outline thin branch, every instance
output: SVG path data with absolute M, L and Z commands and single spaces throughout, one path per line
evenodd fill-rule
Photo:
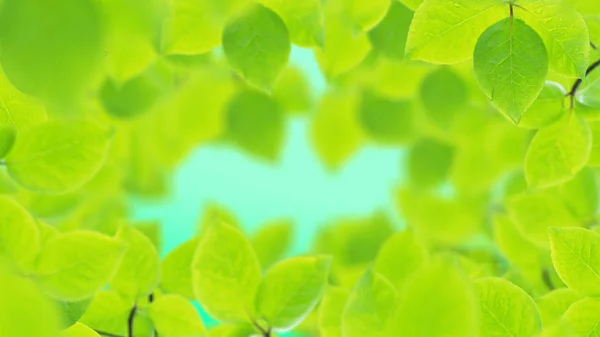
M 566 96 L 571 98 L 570 99 L 570 109 L 572 110 L 574 107 L 574 102 L 577 92 L 583 83 L 583 79 L 577 79 L 575 83 L 573 85 L 571 89 L 567 94 Z M 590 65 L 586 71 L 586 77 L 592 72 L 599 67 L 600 67 L 600 60 L 599 60 Z
M 137 305 L 133 305 L 135 306 L 131 309 L 128 319 L 128 337 L 134 337 L 134 323 L 135 315 L 137 311 Z
M 94 329 L 95 332 L 100 335 L 108 337 L 125 337 L 123 336 L 106 332 L 99 330 Z
M 153 303 L 154 299 L 154 293 L 150 293 L 148 297 L 148 301 L 150 304 Z M 154 337 L 159 337 L 159 335 L 156 329 L 154 329 Z
M 590 42 L 590 46 L 593 48 L 591 49 L 597 50 L 597 46 L 591 41 Z

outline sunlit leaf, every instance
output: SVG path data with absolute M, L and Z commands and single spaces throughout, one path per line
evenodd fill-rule
M 149 315 L 159 335 L 176 337 L 193 336 L 204 336 L 206 333 L 204 326 L 197 311 L 191 303 L 183 297 L 176 295 L 166 295 L 161 296 L 148 306 Z

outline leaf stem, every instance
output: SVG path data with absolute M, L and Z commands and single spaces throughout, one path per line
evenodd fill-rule
M 153 303 L 154 299 L 154 293 L 150 293 L 148 296 L 148 301 L 150 304 Z M 156 329 L 154 329 L 154 335 L 155 337 L 159 337 L 158 333 Z
M 548 269 L 544 268 L 542 271 L 542 278 L 549 291 L 551 291 L 555 289 L 555 287 L 551 279 Z
M 571 98 L 570 99 L 570 109 L 572 110 L 574 107 L 575 97 L 579 88 L 580 88 L 583 83 L 583 79 L 577 79 L 575 83 L 573 85 L 571 89 L 567 94 L 566 96 Z M 600 67 L 600 60 L 598 60 L 588 67 L 584 78 L 586 77 L 592 72 L 599 67 Z
M 128 317 L 128 337 L 134 337 L 134 321 L 137 310 L 137 305 L 134 305 L 134 306 L 131 310 Z

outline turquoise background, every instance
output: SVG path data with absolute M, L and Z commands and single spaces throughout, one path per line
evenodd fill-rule
M 397 148 L 384 148 L 373 145 L 364 147 L 350 159 L 340 171 L 330 173 L 320 162 L 312 149 L 307 120 L 296 117 L 289 122 L 283 155 L 275 165 L 261 161 L 226 145 L 205 145 L 190 154 L 174 174 L 172 194 L 158 202 L 133 201 L 133 219 L 138 220 L 159 220 L 163 227 L 162 256 L 194 236 L 202 211 L 207 204 L 214 203 L 223 206 L 237 216 L 248 235 L 252 233 L 262 224 L 272 219 L 287 218 L 294 220 L 296 228 L 291 254 L 308 252 L 312 239 L 319 227 L 340 217 L 369 215 L 376 210 L 383 210 L 392 216 L 396 217 L 391 195 L 401 178 L 401 163 L 403 151 Z M 293 48 L 290 62 L 301 68 L 308 78 L 315 97 L 324 91 L 326 83 L 310 50 Z

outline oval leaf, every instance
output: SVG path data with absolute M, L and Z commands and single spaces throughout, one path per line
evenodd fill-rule
M 89 297 L 98 291 L 112 279 L 126 250 L 125 246 L 120 242 L 112 238 L 90 231 L 75 231 L 58 236 L 48 241 L 42 249 L 36 263 L 35 273 L 40 283 L 49 294 L 62 300 L 77 301 Z
M 474 67 L 477 79 L 484 92 L 494 106 L 518 124 L 526 110 L 531 106 L 543 88 L 548 70 L 548 58 L 544 42 L 536 32 L 519 19 L 507 18 L 488 28 L 480 37 L 475 48 L 474 57 Z
M 281 262 L 277 264 L 267 272 L 256 293 L 255 304 L 258 316 L 266 320 L 275 331 L 286 331 L 295 327 L 309 314 L 319 301 L 325 288 L 329 271 L 330 258 L 318 257 L 295 257 Z
M 541 331 L 542 326 L 540 317 L 535 303 L 531 297 L 524 291 L 520 288 L 505 280 L 498 278 L 485 278 L 474 281 L 475 288 L 479 298 L 480 308 L 480 331 L 482 336 L 489 336 L 524 337 L 537 336 Z
M 183 297 L 176 295 L 161 296 L 148 306 L 149 315 L 158 333 L 162 336 L 176 337 L 197 336 L 202 336 L 206 334 L 204 326 L 198 313 L 192 304 Z
M 35 126 L 20 132 L 12 150 L 6 158 L 6 163 L 8 171 L 12 178 L 24 187 L 35 192 L 56 193 L 64 193 L 78 188 L 93 178 L 100 169 L 108 152 L 112 131 L 94 122 L 86 120 L 56 120 Z
M 287 63 L 291 48 L 287 28 L 279 16 L 272 11 L 260 5 L 252 5 L 242 14 L 229 23 L 222 34 L 223 48 L 229 62 L 234 69 L 251 84 L 264 91 L 270 91 L 281 72 Z

